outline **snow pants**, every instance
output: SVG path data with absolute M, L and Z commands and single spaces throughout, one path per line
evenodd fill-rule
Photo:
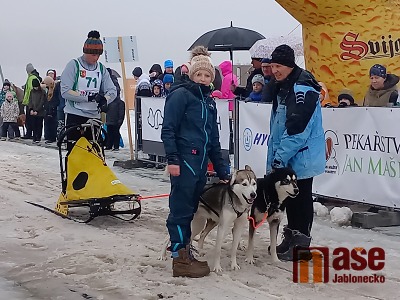
M 180 164 L 180 176 L 171 176 L 171 190 L 169 200 L 169 206 L 170 212 L 166 222 L 167 228 L 170 236 L 171 246 L 171 251 L 175 252 L 189 244 L 191 236 L 191 223 L 198 206 L 200 197 L 206 183 L 206 168 L 193 168 L 194 164 L 191 164 L 186 162 Z
M 288 198 L 285 202 L 287 203 L 286 208 L 288 223 L 288 228 L 299 231 L 307 236 L 310 236 L 313 220 L 314 213 L 313 209 L 312 188 L 313 178 L 306 179 L 302 179 L 297 182 L 299 190 L 298 196 L 294 198 Z

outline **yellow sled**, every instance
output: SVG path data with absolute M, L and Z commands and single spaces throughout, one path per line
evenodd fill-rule
M 116 176 L 107 165 L 105 160 L 104 151 L 102 146 L 103 142 L 102 133 L 100 125 L 96 120 L 90 120 L 86 123 L 61 129 L 57 143 L 59 150 L 62 187 L 62 191 L 57 202 L 55 209 L 56 213 L 69 219 L 73 219 L 69 214 L 70 208 L 81 207 L 89 207 L 89 218 L 83 222 L 89 222 L 99 215 L 110 215 L 125 220 L 132 220 L 138 217 L 141 212 L 140 195 L 123 184 Z M 64 159 L 65 163 L 65 168 L 63 163 L 62 148 L 67 134 L 77 129 L 82 135 Z

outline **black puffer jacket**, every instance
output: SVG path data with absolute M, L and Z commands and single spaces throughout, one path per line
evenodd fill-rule
M 204 174 L 207 167 L 207 155 L 213 164 L 218 176 L 222 179 L 228 178 L 228 173 L 227 166 L 222 158 L 217 121 L 217 111 L 215 101 L 209 97 L 210 89 L 211 88 L 195 83 L 189 79 L 171 87 L 171 91 L 166 100 L 164 110 L 164 117 L 161 138 L 163 141 L 168 163 L 187 167 L 191 169 L 194 174 Z
M 124 120 L 125 116 L 125 105 L 124 101 L 121 100 L 120 97 L 118 97 L 108 105 L 108 109 L 106 115 L 106 124 L 109 125 L 117 126 L 121 126 Z

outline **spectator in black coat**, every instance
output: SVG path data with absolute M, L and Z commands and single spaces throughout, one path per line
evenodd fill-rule
M 253 90 L 253 86 L 252 81 L 253 77 L 257 74 L 259 74 L 263 76 L 263 73 L 261 68 L 261 64 L 262 58 L 252 58 L 252 62 L 251 63 L 254 69 L 250 74 L 247 80 L 246 87 L 241 87 L 232 85 L 232 88 L 233 92 L 236 96 L 240 96 L 242 98 L 247 98 Z
M 110 150 L 117 151 L 119 150 L 120 134 L 120 127 L 122 126 L 125 116 L 125 105 L 124 100 L 123 102 L 119 96 L 115 100 L 108 105 L 108 110 L 106 114 L 106 118 L 107 132 L 108 133 L 107 140 L 107 145 L 105 149 Z

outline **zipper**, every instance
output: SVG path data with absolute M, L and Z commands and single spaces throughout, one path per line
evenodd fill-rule
M 208 118 L 208 114 L 207 109 L 205 106 L 206 103 L 205 102 L 203 94 L 200 87 L 199 86 L 200 93 L 202 97 L 202 102 L 201 100 L 202 106 L 202 120 L 204 117 L 204 110 L 205 112 L 205 121 L 203 127 L 203 128 L 205 135 L 206 141 L 204 145 L 203 152 L 203 156 L 201 165 L 201 169 L 203 169 L 206 153 L 206 147 L 208 143 L 209 138 L 206 130 L 206 126 Z
M 183 160 L 184 163 L 189 169 L 193 174 L 194 175 L 196 175 L 194 170 L 189 164 L 189 162 L 188 164 L 186 160 Z

